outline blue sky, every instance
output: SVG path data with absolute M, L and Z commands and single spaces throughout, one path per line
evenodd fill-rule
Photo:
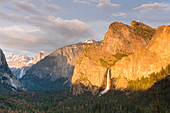
M 40 51 L 44 51 L 51 52 L 57 49 L 66 45 L 72 44 L 89 39 L 99 40 L 103 40 L 104 36 L 108 29 L 109 24 L 116 21 L 124 23 L 130 25 L 130 22 L 133 20 L 139 21 L 156 28 L 161 25 L 170 25 L 170 0 L 0 0 L 0 47 L 4 52 L 7 55 L 14 53 L 15 54 L 22 54 L 30 56 L 34 56 Z

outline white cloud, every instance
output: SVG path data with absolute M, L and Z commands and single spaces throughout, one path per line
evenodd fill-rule
M 37 32 L 41 32 L 40 31 L 39 29 L 24 29 L 20 27 L 15 25 L 16 26 L 0 27 L 0 41 L 1 39 L 0 45 L 3 47 L 11 48 L 16 49 L 23 49 L 29 47 L 30 47 L 35 43 L 37 43 L 39 38 L 37 37 L 36 39 L 34 34 Z
M 55 28 L 53 29 L 57 30 L 58 33 L 62 33 L 62 35 L 66 37 L 73 36 L 80 36 L 89 35 L 90 26 L 89 26 L 85 23 L 77 19 L 67 20 L 65 20 L 59 17 L 58 18 L 51 16 L 49 18 L 48 16 L 48 21 L 49 19 L 50 23 L 48 23 L 48 27 L 52 29 Z
M 0 14 L 1 19 L 11 21 L 17 23 L 25 24 L 35 26 L 33 27 L 38 27 L 40 29 L 44 30 L 44 32 L 50 32 L 57 33 L 62 36 L 69 37 L 86 37 L 91 35 L 91 27 L 89 26 L 85 23 L 84 22 L 77 19 L 67 20 L 68 19 L 63 19 L 59 17 L 50 16 L 46 17 L 38 16 L 27 16 L 11 14 L 6 15 L 4 14 Z
M 90 4 L 90 2 L 82 0 L 73 0 L 74 3 L 78 3 L 85 4 Z
M 168 4 L 160 3 L 154 3 L 152 4 L 143 4 L 140 6 L 133 9 L 136 10 L 140 10 L 141 12 L 145 12 L 151 10 L 166 10 L 168 6 Z
M 71 44 L 75 43 L 75 41 L 79 41 L 88 38 L 92 36 L 92 31 L 91 27 L 84 22 L 77 19 L 70 19 L 72 20 L 63 19 L 59 17 L 50 16 L 46 17 L 39 16 L 33 15 L 35 16 L 27 16 L 11 14 L 5 15 L 7 14 L 1 14 L 0 12 L 0 20 L 11 21 L 9 22 L 18 23 L 18 25 L 24 24 L 22 25 L 26 26 L 30 26 L 29 29 L 23 29 L 22 27 L 16 26 L 15 26 L 0 28 L 0 47 L 18 49 L 32 50 L 36 51 L 41 50 L 50 51 L 54 50 L 59 47 L 63 47 L 64 45 Z
M 20 1 L 12 0 L 11 2 L 14 6 L 19 8 L 23 10 L 32 14 L 44 14 L 45 12 L 39 9 L 34 5 L 25 1 Z
M 83 0 L 73 0 L 74 3 L 79 3 L 86 4 L 97 3 L 97 5 L 96 6 L 100 8 L 105 9 L 109 7 L 117 7 L 121 5 L 119 4 L 117 4 L 111 3 L 111 0 L 85 0 L 87 1 Z
M 112 2 L 109 0 L 99 0 L 99 4 L 98 2 L 97 7 L 104 9 L 110 7 L 117 7 L 121 5 L 119 4 L 110 3 Z
M 119 16 L 126 17 L 126 13 L 120 12 L 116 13 L 112 13 L 113 16 L 118 17 Z
M 99 2 L 101 0 L 88 0 L 91 2 Z
M 45 5 L 45 8 L 50 11 L 55 12 L 61 10 L 61 7 L 54 5 L 50 4 L 46 4 L 48 5 Z

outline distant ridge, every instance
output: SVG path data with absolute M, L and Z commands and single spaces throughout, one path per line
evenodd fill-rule
M 7 61 L 8 64 L 11 70 L 16 77 L 20 79 L 21 78 L 25 75 L 26 71 L 29 70 L 32 65 L 35 64 L 42 59 L 48 55 L 50 54 L 44 51 L 39 51 L 36 57 L 32 58 L 33 57 L 28 57 L 24 55 L 18 55 L 12 54 L 6 57 Z

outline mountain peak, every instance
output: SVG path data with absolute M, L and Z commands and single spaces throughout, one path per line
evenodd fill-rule
M 46 54 L 50 54 L 48 52 L 44 51 L 40 51 L 37 53 Z
M 118 22 L 114 22 L 109 25 L 109 30 L 113 30 L 111 31 L 116 30 L 117 31 L 118 29 L 129 26 L 124 24 L 125 23 Z
M 35 57 L 34 58 L 32 62 L 34 63 L 32 64 L 35 64 L 42 59 L 49 55 L 50 54 L 44 51 L 39 51 L 37 56 Z
M 131 21 L 131 26 L 134 27 L 139 27 L 143 28 L 147 29 L 145 28 L 152 29 L 154 28 L 151 28 L 151 27 L 147 25 L 142 23 L 142 22 L 135 21 Z
M 107 51 L 113 54 L 118 53 L 116 52 L 120 50 L 128 53 L 132 53 L 139 48 L 147 44 L 150 40 L 155 32 L 155 29 L 152 28 L 146 25 L 139 22 L 133 21 L 131 24 L 135 26 L 130 26 L 122 23 L 120 22 L 114 22 L 110 24 L 109 29 L 105 36 L 103 43 L 101 44 L 104 51 Z
M 95 40 L 89 39 L 91 40 L 86 40 L 81 43 L 84 43 L 90 44 L 96 42 Z
M 131 21 L 131 26 L 136 27 L 134 26 L 146 25 L 141 22 L 135 21 Z
M 7 61 L 10 68 L 22 68 L 24 66 L 30 66 L 33 64 L 28 64 L 29 61 L 33 59 L 33 58 L 28 57 L 24 55 L 20 55 L 10 54 L 12 55 L 8 55 L 6 58 L 6 62 Z
M 25 67 L 31 66 L 36 63 L 40 60 L 42 59 L 49 54 L 50 53 L 48 53 L 44 51 L 39 51 L 36 57 L 32 58 L 33 57 L 28 57 L 24 55 L 18 55 L 12 54 L 7 56 L 6 59 L 10 68 L 20 68 L 20 69 L 25 66 L 27 66 Z
M 16 77 L 21 78 L 30 67 L 34 64 L 35 64 L 49 54 L 50 53 L 48 53 L 44 51 L 39 51 L 36 57 L 35 58 L 24 56 L 26 55 L 17 55 L 13 54 L 9 55 L 6 57 L 6 61 L 7 61 L 9 66 L 11 69 L 13 73 Z

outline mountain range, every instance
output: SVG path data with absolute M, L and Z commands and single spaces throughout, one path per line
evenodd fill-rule
M 29 70 L 32 65 L 35 64 L 42 59 L 48 55 L 50 53 L 48 53 L 44 51 L 39 51 L 36 57 L 32 58 L 34 57 L 28 57 L 24 55 L 18 55 L 12 54 L 7 56 L 6 59 L 9 66 L 11 70 L 16 77 L 20 79 L 21 78 L 22 78 L 24 74 L 25 76 L 26 71 Z

